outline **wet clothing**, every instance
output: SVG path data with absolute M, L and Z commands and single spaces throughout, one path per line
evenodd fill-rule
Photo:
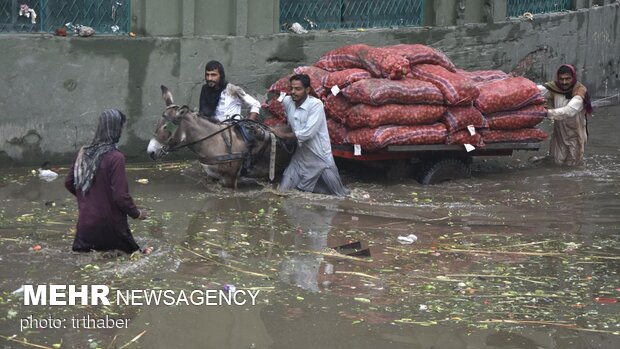
M 93 140 L 91 145 L 82 147 L 75 162 L 74 173 L 75 178 L 74 180 L 76 188 L 80 188 L 83 192 L 87 192 L 91 185 L 97 170 L 104 155 L 112 150 L 116 149 L 116 144 L 119 140 L 121 135 L 123 126 L 126 121 L 126 116 L 118 110 L 114 109 L 105 109 L 99 117 L 99 123 Z
M 551 138 L 549 154 L 555 164 L 573 166 L 577 166 L 582 164 L 585 150 L 585 145 L 587 141 L 586 114 L 582 97 L 577 95 L 568 100 L 564 94 L 558 94 L 548 90 L 544 87 L 540 86 L 542 95 L 549 100 L 553 108 L 548 110 L 547 115 L 550 119 L 554 120 L 552 137 Z
M 83 252 L 94 250 L 102 251 L 111 250 L 120 250 L 130 254 L 139 248 L 130 231 L 127 220 L 128 215 L 134 219 L 139 217 L 140 213 L 128 191 L 128 184 L 125 171 L 125 157 L 119 150 L 114 149 L 103 155 L 89 190 L 85 194 L 78 186 L 76 190 L 74 171 L 75 165 L 70 169 L 65 181 L 65 188 L 76 196 L 78 202 L 79 216 L 76 231 L 76 235 L 73 245 L 73 250 Z
M 284 98 L 283 103 L 289 124 L 294 132 L 298 142 L 298 146 L 289 164 L 284 173 L 279 189 L 284 190 L 298 189 L 303 191 L 342 196 L 346 195 L 347 191 L 342 183 L 332 155 L 323 104 L 319 99 L 308 95 L 306 99 L 298 108 L 290 96 Z
M 240 115 L 242 106 L 250 109 L 250 113 L 260 113 L 260 102 L 245 92 L 241 87 L 228 83 L 224 89 L 222 89 L 217 106 L 214 112 L 210 111 L 209 104 L 210 87 L 205 84 L 202 88 L 200 98 L 200 114 L 203 115 L 209 116 L 220 122 L 221 122 L 235 115 Z

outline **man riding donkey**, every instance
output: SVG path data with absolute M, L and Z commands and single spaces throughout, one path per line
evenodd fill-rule
M 199 107 L 199 115 L 220 123 L 224 122 L 235 121 L 238 116 L 241 117 L 241 111 L 242 107 L 249 108 L 249 120 L 256 121 L 260 111 L 260 102 L 256 99 L 244 91 L 241 87 L 227 82 L 223 65 L 218 61 L 212 60 L 207 63 L 205 69 L 205 78 L 206 84 L 203 85 L 200 96 Z M 237 128 L 250 149 L 254 147 L 255 140 L 253 135 L 256 131 L 256 125 L 251 122 L 240 122 Z M 252 158 L 248 157 L 244 165 L 244 171 L 252 167 Z
M 589 95 L 585 86 L 577 80 L 576 71 L 572 65 L 564 64 L 557 71 L 555 81 L 550 81 L 539 87 L 543 96 L 547 99 L 550 108 L 547 112 L 547 117 L 554 121 L 553 132 L 550 145 L 549 156 L 556 165 L 577 166 L 582 165 L 586 143 L 588 138 L 587 125 L 587 118 L 592 115 L 592 107 Z

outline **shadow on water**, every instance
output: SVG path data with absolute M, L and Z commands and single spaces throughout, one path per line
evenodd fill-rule
M 615 120 L 620 106 L 600 108 L 592 121 L 584 168 L 564 168 L 527 161 L 534 153 L 518 153 L 511 158 L 476 159 L 472 179 L 425 187 L 412 180 L 387 182 L 380 174 L 347 172 L 343 178 L 353 195 L 345 199 L 299 193 L 278 193 L 269 182 L 244 181 L 237 192 L 203 183 L 196 163 L 166 163 L 128 166 L 131 191 L 138 204 L 151 212 L 149 220 L 129 223 L 140 245 L 157 247 L 151 256 L 112 256 L 103 253 L 75 254 L 70 252 L 77 210 L 74 199 L 64 191 L 61 179 L 47 184 L 30 174 L 30 169 L 17 169 L 0 177 L 0 274 L 0 334 L 50 347 L 62 342 L 62 348 L 119 347 L 146 330 L 131 347 L 150 348 L 380 348 L 614 348 L 620 346 L 619 295 L 620 156 L 619 125 Z M 25 284 L 105 284 L 115 290 L 221 290 L 233 284 L 237 290 L 258 290 L 257 305 L 197 305 L 23 306 L 23 294 L 13 292 Z M 88 315 L 98 318 L 108 316 L 130 319 L 127 329 L 20 329 L 20 319 L 30 316 L 65 318 Z M 332 247 L 359 241 L 370 257 L 339 254 Z M 399 243 L 398 237 L 416 234 L 418 241 L 409 245 Z M 18 343 L 4 342 L 5 347 L 21 347 Z M 149 178 L 148 184 L 138 184 L 140 178 Z

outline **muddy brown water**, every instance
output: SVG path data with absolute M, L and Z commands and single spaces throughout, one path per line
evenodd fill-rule
M 150 220 L 130 223 L 139 244 L 157 247 L 151 256 L 138 258 L 118 257 L 97 253 L 82 255 L 70 253 L 77 208 L 74 200 L 63 188 L 62 178 L 47 183 L 30 174 L 31 168 L 2 171 L 0 185 L 0 348 L 27 348 L 25 341 L 45 347 L 80 348 L 313 348 L 615 348 L 620 346 L 619 279 L 620 175 L 619 106 L 599 108 L 591 122 L 585 167 L 565 168 L 527 162 L 529 157 L 546 152 L 520 152 L 509 158 L 479 158 L 474 163 L 473 179 L 423 187 L 413 180 L 389 182 L 376 175 L 342 174 L 353 195 L 345 199 L 295 193 L 281 195 L 265 183 L 245 182 L 238 191 L 203 185 L 195 162 L 128 165 L 129 187 L 138 205 L 149 209 Z M 210 289 L 222 291 L 227 283 L 239 290 L 258 290 L 257 305 L 168 305 L 25 306 L 20 288 L 23 284 L 108 285 L 113 290 L 171 290 L 175 292 Z M 127 329 L 75 329 L 70 320 L 88 315 L 96 320 L 106 317 L 129 319 Z M 355 241 L 370 249 L 371 258 L 336 255 L 327 248 Z M 35 319 L 64 319 L 68 328 L 19 328 L 28 317 Z M 397 237 L 415 234 L 419 240 L 407 246 L 399 243 Z M 139 183 L 137 179 L 149 179 L 148 185 Z

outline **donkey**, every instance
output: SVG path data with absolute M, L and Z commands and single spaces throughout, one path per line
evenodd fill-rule
M 162 157 L 171 151 L 186 147 L 196 154 L 207 176 L 216 180 L 225 187 L 236 188 L 238 179 L 245 164 L 252 164 L 251 168 L 246 168 L 248 177 L 265 177 L 269 174 L 270 160 L 273 152 L 271 142 L 277 142 L 275 164 L 275 172 L 281 173 L 288 164 L 291 158 L 295 141 L 285 143 L 275 137 L 269 127 L 250 120 L 242 120 L 220 123 L 200 116 L 186 105 L 181 106 L 174 104 L 172 93 L 165 86 L 161 86 L 162 94 L 166 107 L 161 118 L 157 123 L 154 134 L 148 145 L 147 152 L 151 159 L 156 160 Z M 239 124 L 244 124 L 253 136 L 254 140 L 253 146 L 246 142 L 238 130 Z M 281 127 L 291 128 L 285 124 Z

